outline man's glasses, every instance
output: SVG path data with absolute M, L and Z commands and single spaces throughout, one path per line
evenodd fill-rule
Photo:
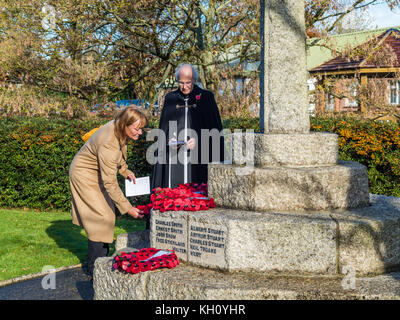
M 189 86 L 193 83 L 191 81 L 187 82 L 184 82 L 180 81 L 177 83 L 181 86 L 186 86 L 184 85 Z

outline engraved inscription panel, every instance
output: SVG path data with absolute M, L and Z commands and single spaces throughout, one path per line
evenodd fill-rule
M 187 224 L 185 219 L 164 217 L 157 216 L 153 218 L 151 242 L 152 246 L 158 249 L 170 249 L 174 250 L 178 258 L 183 260 L 187 260 Z
M 225 252 L 227 233 L 227 227 L 220 225 L 207 224 L 191 221 L 188 228 L 188 261 L 199 265 L 226 268 Z

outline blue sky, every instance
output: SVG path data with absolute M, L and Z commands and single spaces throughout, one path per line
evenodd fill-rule
M 376 5 L 372 5 L 369 10 L 370 13 L 373 19 L 373 24 L 379 28 L 389 27 L 396 26 L 400 26 L 400 8 L 398 8 L 393 11 L 391 11 L 385 3 L 381 3 L 383 4 Z

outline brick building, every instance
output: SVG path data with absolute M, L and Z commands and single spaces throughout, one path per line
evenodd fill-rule
M 386 115 L 384 111 L 391 107 L 395 111 L 400 105 L 400 84 L 399 80 L 400 70 L 400 28 L 389 28 L 336 36 L 332 37 L 328 40 L 313 40 L 315 47 L 311 47 L 308 58 L 308 68 L 311 79 L 309 84 L 315 91 L 315 110 L 346 111 L 358 111 L 365 115 L 375 114 L 382 117 Z

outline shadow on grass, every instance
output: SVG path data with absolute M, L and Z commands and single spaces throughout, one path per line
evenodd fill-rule
M 74 255 L 79 259 L 80 263 L 85 263 L 87 259 L 88 243 L 87 237 L 81 234 L 82 228 L 75 225 L 69 220 L 57 220 L 52 222 L 50 226 L 46 229 L 46 233 L 55 241 L 59 248 L 66 249 Z
M 86 236 L 82 234 L 82 228 L 73 224 L 71 220 L 57 220 L 52 222 L 50 226 L 46 230 L 47 234 L 56 242 L 59 248 L 67 249 L 70 252 L 77 257 L 82 264 L 86 263 L 88 250 L 88 240 Z M 146 226 L 146 222 L 144 219 L 137 221 L 129 217 L 116 217 L 115 237 L 122 233 L 130 233 L 135 231 L 144 230 Z M 113 254 L 115 250 L 115 240 L 110 246 L 109 256 Z

